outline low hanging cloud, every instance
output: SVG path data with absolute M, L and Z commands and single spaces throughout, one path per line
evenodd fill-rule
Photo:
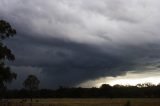
M 105 0 L 75 0 L 77 1 L 69 0 L 26 0 L 28 1 L 20 0 L 0 0 L 0 19 L 4 19 L 10 22 L 16 29 L 18 33 L 15 37 L 6 41 L 8 45 L 13 51 L 16 57 L 16 61 L 10 65 L 19 75 L 24 77 L 18 77 L 18 80 L 22 81 L 25 76 L 33 72 L 27 71 L 28 70 L 37 70 L 34 74 L 38 75 L 41 80 L 41 87 L 53 88 L 60 85 L 69 86 L 75 86 L 89 80 L 95 80 L 102 77 L 111 76 L 119 76 L 124 74 L 129 71 L 134 71 L 137 73 L 149 70 L 155 70 L 159 68 L 160 54 L 159 56 L 160 50 L 160 23 L 159 19 L 160 15 L 159 11 L 160 9 L 160 1 L 156 0 Z M 15 82 L 16 87 L 22 82 Z

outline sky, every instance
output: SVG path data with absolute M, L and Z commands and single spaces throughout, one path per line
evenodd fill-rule
M 36 75 L 41 80 L 40 86 L 43 88 L 56 88 L 60 86 L 73 87 L 77 86 L 88 87 L 99 86 L 104 83 L 108 83 L 112 85 L 117 84 L 135 84 L 149 81 L 155 84 L 159 84 L 160 74 L 160 29 L 159 31 L 160 25 L 160 1 L 158 0 L 84 0 L 0 0 L 0 19 L 3 19 L 9 22 L 17 31 L 17 35 L 13 38 L 6 40 L 5 44 L 15 53 L 16 61 L 7 63 L 11 66 L 12 71 L 16 72 L 18 76 L 16 80 L 11 83 L 10 88 L 22 88 L 22 84 L 25 78 L 30 74 Z

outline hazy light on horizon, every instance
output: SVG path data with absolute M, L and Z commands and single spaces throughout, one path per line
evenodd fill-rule
M 147 71 L 149 72 L 141 73 L 135 73 L 129 72 L 124 76 L 117 77 L 114 79 L 113 77 L 113 80 L 107 82 L 111 85 L 119 84 L 124 85 L 136 85 L 140 83 L 151 83 L 156 85 L 160 83 L 160 75 L 158 71 Z
M 160 83 L 160 73 L 157 71 L 148 71 L 144 73 L 142 72 L 143 73 L 139 73 L 129 72 L 124 75 L 115 77 L 109 77 L 101 78 L 96 80 L 88 81 L 79 85 L 79 86 L 86 87 L 90 87 L 94 86 L 95 87 L 99 87 L 103 84 L 110 84 L 112 86 L 117 84 L 122 85 L 133 85 L 133 86 L 138 84 L 147 83 L 151 83 L 156 85 Z
M 121 78 L 123 79 L 117 79 L 109 82 L 109 84 L 113 86 L 114 85 L 118 84 L 123 85 L 136 85 L 140 83 L 151 83 L 156 85 L 160 83 L 160 76 L 158 77 L 154 78 L 156 77 L 139 78 L 135 79 L 137 78 L 134 79 L 130 78 L 132 79 L 123 78 L 125 79 Z

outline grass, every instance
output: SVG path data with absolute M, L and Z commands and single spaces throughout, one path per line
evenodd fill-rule
M 124 99 L 120 98 L 118 99 L 34 99 L 32 105 L 33 106 L 160 106 L 160 100 L 159 98 L 153 99 L 133 99 L 135 98 L 131 99 L 126 98 Z M 31 106 L 30 104 L 30 100 L 25 101 L 27 102 L 22 102 L 22 99 L 13 99 L 9 100 L 9 106 Z M 0 106 L 3 106 L 3 104 L 0 104 Z

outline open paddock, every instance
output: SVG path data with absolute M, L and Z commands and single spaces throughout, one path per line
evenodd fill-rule
M 146 99 L 140 98 L 142 99 L 126 98 L 124 99 L 121 98 L 117 99 L 33 99 L 32 105 L 30 102 L 30 99 L 25 100 L 21 99 L 9 99 L 9 100 L 4 102 L 0 102 L 0 106 L 160 106 L 160 99 L 158 98 Z

